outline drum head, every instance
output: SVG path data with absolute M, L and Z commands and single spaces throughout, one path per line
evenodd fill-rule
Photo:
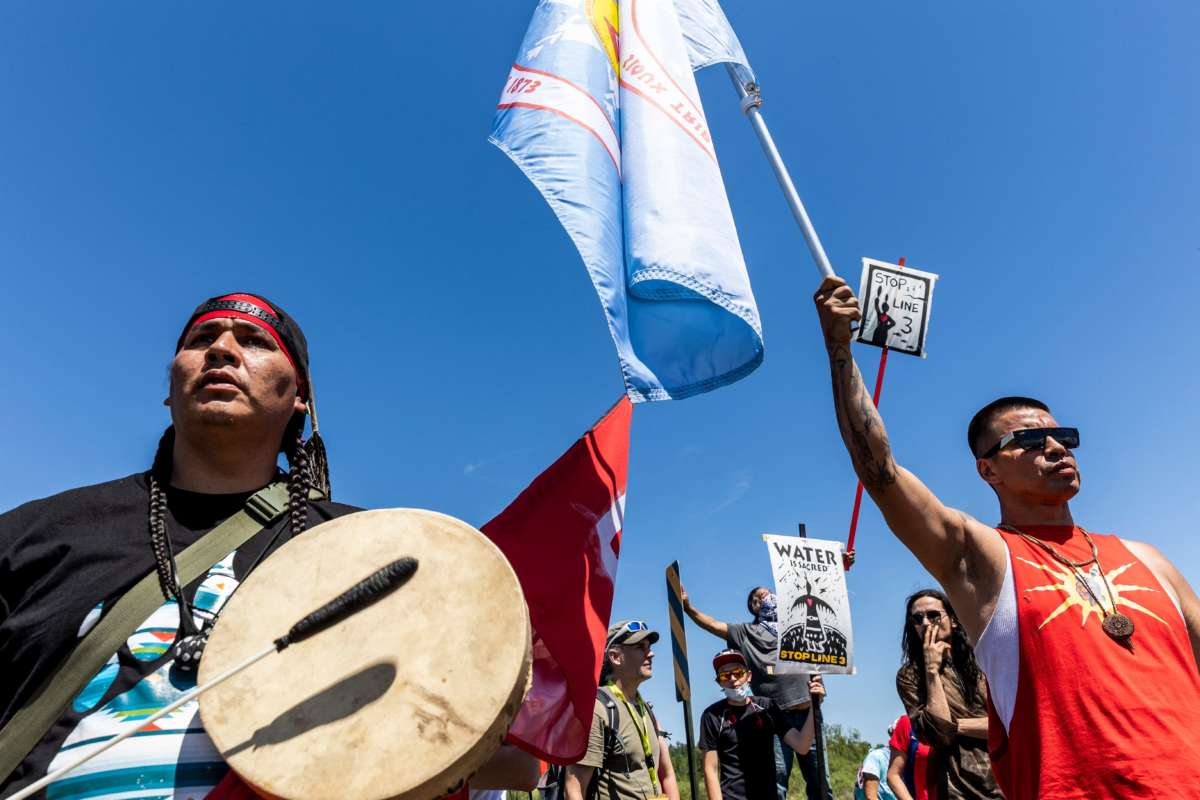
M 502 553 L 482 534 L 459 520 L 427 510 L 396 509 L 360 512 L 323 523 L 284 545 L 248 577 L 224 607 L 204 653 L 199 678 L 201 684 L 264 648 L 302 618 L 382 566 L 407 555 L 420 562 L 414 577 L 388 596 L 332 628 L 270 656 L 201 697 L 201 719 L 220 754 L 246 782 L 263 795 L 282 798 L 406 798 L 425 800 L 449 793 L 487 761 L 501 743 L 527 689 L 531 666 L 529 617 L 517 578 Z

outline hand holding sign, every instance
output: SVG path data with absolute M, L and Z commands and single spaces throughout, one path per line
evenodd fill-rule
M 848 344 L 853 336 L 852 323 L 859 321 L 862 317 L 859 302 L 850 288 L 841 277 L 831 276 L 824 279 L 814 296 L 821 328 L 827 345 Z

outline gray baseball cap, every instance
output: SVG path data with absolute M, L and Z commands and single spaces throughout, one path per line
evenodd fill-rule
M 618 645 L 624 645 L 637 644 L 644 640 L 648 640 L 652 644 L 657 642 L 661 636 L 650 628 L 645 622 L 632 620 L 623 620 L 615 623 L 609 627 L 606 642 L 606 649 Z

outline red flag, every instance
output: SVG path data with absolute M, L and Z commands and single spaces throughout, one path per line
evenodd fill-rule
M 505 553 L 520 581 L 529 608 L 533 633 L 533 684 L 509 732 L 508 741 L 544 760 L 560 764 L 573 764 L 585 754 L 613 598 L 625 499 L 632 403 L 624 396 L 600 421 L 525 489 L 505 510 L 481 529 Z

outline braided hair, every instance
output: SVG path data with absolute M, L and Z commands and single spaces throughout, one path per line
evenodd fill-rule
M 947 596 L 939 590 L 930 588 L 915 592 L 906 601 L 902 643 L 903 665 L 911 665 L 921 672 L 924 668 L 924 644 L 911 622 L 910 617 L 914 603 L 919 599 L 928 597 L 940 601 L 951 622 L 950 650 L 952 663 L 962 682 L 968 702 L 979 699 L 979 684 L 980 670 L 972 648 Z M 924 692 L 924 682 L 920 691 Z
M 294 536 L 304 531 L 308 522 L 308 493 L 312 484 L 309 454 L 304 445 L 303 434 L 304 417 L 300 414 L 295 414 L 283 439 L 287 447 L 285 454 L 289 464 L 288 483 L 288 507 L 290 534 Z
M 170 598 L 181 594 L 174 568 L 174 563 L 169 537 L 166 532 L 167 501 L 163 486 L 169 484 L 171 472 L 171 462 L 175 433 L 174 427 L 170 426 L 164 432 L 159 441 L 148 479 L 149 491 L 149 530 L 160 588 L 165 598 Z
M 174 426 L 169 426 L 160 438 L 148 479 L 149 493 L 149 530 L 160 587 L 165 599 L 175 598 L 181 607 L 184 628 L 193 625 L 175 568 L 174 554 L 166 528 L 167 504 L 165 487 L 170 484 L 175 431 Z M 297 412 L 288 424 L 281 447 L 288 461 L 288 500 L 289 534 L 295 537 L 308 527 L 308 499 L 310 489 L 315 488 L 329 495 L 329 483 L 323 444 L 316 435 L 308 443 L 303 439 L 304 415 Z

